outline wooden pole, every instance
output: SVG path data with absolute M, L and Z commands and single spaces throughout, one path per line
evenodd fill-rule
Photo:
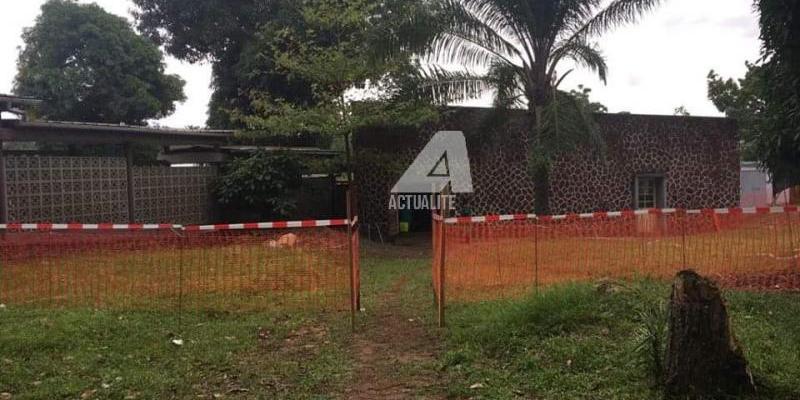
M 683 209 L 677 211 L 678 218 L 680 218 L 681 224 L 682 249 L 682 268 L 684 269 L 688 268 L 687 261 L 687 242 L 686 223 L 686 219 L 687 213 Z
M 354 257 L 353 234 L 353 216 L 351 200 L 351 188 L 349 185 L 346 194 L 347 224 L 347 230 L 350 278 L 350 302 L 351 324 L 351 330 L 355 331 L 356 301 L 355 262 Z
M 796 211 L 790 210 L 786 210 L 787 221 L 789 236 L 789 243 L 790 241 L 789 249 L 789 253 L 790 257 L 794 260 L 793 266 L 800 270 L 800 255 L 796 254 L 795 247 L 794 230 L 792 224 L 793 224 L 791 216 L 792 216 L 792 213 L 796 213 Z
M 135 211 L 136 209 L 134 192 L 133 163 L 133 148 L 130 143 L 125 145 L 126 161 L 127 196 L 128 210 L 128 219 L 131 224 L 135 223 Z
M 8 209 L 6 176 L 5 159 L 3 151 L 3 143 L 4 142 L 0 141 L 0 224 L 4 224 L 8 223 Z
M 442 220 L 440 224 L 441 229 L 440 234 L 440 259 L 438 275 L 439 273 L 439 286 L 438 290 L 439 294 L 438 309 L 438 325 L 441 329 L 445 327 L 445 304 L 446 298 L 445 294 L 446 254 L 446 244 L 447 240 L 446 233 L 446 223 L 445 219 L 448 217 L 449 207 L 441 205 L 445 204 L 445 194 L 440 194 L 440 207 L 442 211 Z
M 537 215 L 533 221 L 534 225 L 534 272 L 535 288 L 535 292 L 538 296 L 539 292 L 539 237 L 539 219 Z

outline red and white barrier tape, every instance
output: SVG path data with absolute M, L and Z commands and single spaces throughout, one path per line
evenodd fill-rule
M 54 224 L 47 223 L 29 224 L 16 223 L 6 224 L 0 224 L 0 231 L 127 231 L 143 231 L 166 230 L 197 231 L 255 230 L 324 227 L 347 226 L 351 222 L 346 219 L 332 219 L 326 220 L 285 221 L 254 223 L 230 224 L 223 224 L 195 226 L 188 226 L 165 224 Z M 358 219 L 354 218 L 352 223 L 353 227 L 358 223 Z
M 616 218 L 626 216 L 649 215 L 662 215 L 675 214 L 681 212 L 688 214 L 716 214 L 720 215 L 725 214 L 777 214 L 794 212 L 798 212 L 798 206 L 786 206 L 784 207 L 754 208 L 735 208 L 705 209 L 699 210 L 661 209 L 632 210 L 612 212 L 602 212 L 547 216 L 538 216 L 534 214 L 494 215 L 475 217 L 457 217 L 444 219 L 445 224 L 461 224 L 484 223 L 507 221 L 536 220 L 546 221 L 555 220 L 563 220 L 573 218 L 581 219 L 604 218 Z M 442 220 L 440 216 L 434 214 L 434 219 L 438 221 Z
M 60 224 L 42 223 L 32 224 L 12 223 L 10 224 L 0 224 L 0 231 L 6 230 L 13 231 L 17 230 L 28 231 L 38 230 L 39 231 L 109 231 L 113 230 L 122 231 L 141 231 L 164 230 L 182 230 L 183 226 L 179 225 L 165 224 L 113 224 L 109 223 L 95 224 L 79 224 L 75 223 L 67 224 Z
M 195 226 L 189 226 L 184 229 L 187 231 L 216 231 L 239 230 L 254 230 L 275 229 L 298 228 L 346 226 L 350 223 L 347 219 L 333 219 L 331 220 L 317 220 L 295 221 L 268 222 L 260 223 L 226 224 Z

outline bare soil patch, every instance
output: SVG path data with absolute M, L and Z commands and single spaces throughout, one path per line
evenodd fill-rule
M 403 277 L 394 283 L 391 289 L 383 294 L 376 306 L 375 314 L 368 317 L 366 325 L 355 334 L 352 349 L 355 359 L 355 383 L 345 390 L 345 399 L 443 399 L 443 379 L 437 367 L 441 344 L 440 339 L 421 322 L 403 315 L 400 294 L 407 284 L 407 278 Z

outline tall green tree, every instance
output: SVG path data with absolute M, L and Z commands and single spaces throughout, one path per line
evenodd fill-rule
M 252 47 L 270 49 L 274 62 L 272 66 L 274 73 L 312 84 L 310 101 L 300 102 L 281 97 L 281 93 L 257 88 L 248 90 L 250 107 L 244 110 L 239 109 L 232 112 L 233 120 L 241 123 L 245 128 L 244 134 L 255 138 L 276 135 L 293 135 L 299 132 L 308 132 L 332 137 L 335 143 L 346 152 L 349 167 L 352 153 L 351 139 L 354 132 L 364 126 L 389 124 L 396 125 L 420 125 L 436 118 L 436 111 L 413 83 L 417 75 L 416 70 L 410 63 L 410 54 L 398 55 L 392 58 L 375 57 L 373 34 L 386 20 L 382 18 L 383 4 L 373 0 L 301 0 L 285 7 L 284 12 L 294 14 L 294 23 L 288 27 L 277 22 L 264 24 Z
M 800 184 L 800 2 L 793 0 L 758 0 L 757 4 L 760 14 L 761 37 L 763 41 L 763 92 L 764 110 L 756 142 L 759 159 L 769 170 L 778 189 Z
M 720 78 L 713 70 L 709 75 L 709 97 L 718 109 L 738 121 L 742 137 L 742 151 L 744 159 L 760 162 L 770 172 L 777 193 L 790 186 L 800 185 L 800 2 L 786 0 L 758 0 L 756 4 L 760 13 L 761 36 L 764 43 L 762 59 L 757 63 L 747 63 L 747 72 L 744 78 L 737 80 Z
M 746 161 L 760 161 L 758 142 L 762 128 L 765 109 L 765 90 L 764 67 L 746 62 L 747 72 L 745 77 L 737 80 L 731 78 L 725 79 L 721 77 L 713 70 L 708 74 L 708 97 L 720 112 L 737 121 L 741 137 L 741 148 L 742 158 Z
M 427 63 L 426 74 L 430 79 L 430 84 L 442 98 L 453 101 L 480 96 L 494 89 L 496 105 L 527 107 L 535 124 L 531 130 L 532 158 L 536 181 L 536 210 L 541 213 L 549 212 L 548 163 L 558 145 L 586 136 L 586 129 L 580 129 L 573 135 L 560 125 L 557 110 L 562 103 L 558 88 L 570 71 L 559 74 L 564 62 L 569 61 L 595 72 L 604 82 L 607 74 L 606 61 L 594 39 L 618 26 L 636 21 L 644 14 L 658 5 L 661 0 L 430 0 L 427 14 L 423 10 L 408 20 L 409 28 L 386 32 L 387 42 L 401 49 L 414 49 Z
M 250 130 L 256 134 L 297 129 L 318 131 L 323 122 L 319 113 L 341 99 L 342 93 L 369 75 L 374 88 L 378 82 L 392 86 L 383 92 L 396 96 L 398 87 L 411 88 L 406 84 L 398 83 L 398 79 L 388 80 L 382 73 L 391 62 L 372 63 L 377 57 L 366 57 L 366 50 L 377 51 L 380 46 L 369 47 L 379 36 L 373 26 L 379 25 L 389 28 L 397 19 L 390 13 L 419 7 L 421 0 L 364 1 L 360 0 L 315 1 L 303 0 L 133 0 L 138 7 L 136 13 L 139 29 L 177 58 L 193 62 L 207 60 L 213 65 L 213 94 L 209 109 L 209 126 Z M 395 70 L 402 71 L 404 81 L 412 76 L 407 68 L 407 59 L 395 63 Z M 304 115 L 299 115 L 291 110 L 304 110 Z M 333 111 L 321 114 L 332 116 Z M 395 9 L 389 5 L 403 5 Z M 390 61 L 401 60 L 393 56 Z M 340 115 L 352 115 L 346 111 Z
M 96 5 L 83 5 L 67 0 L 50 0 L 42 6 L 42 12 L 33 27 L 23 33 L 24 47 L 19 56 L 18 65 L 19 69 L 14 88 L 15 94 L 34 97 L 45 100 L 40 110 L 44 117 L 51 119 L 109 123 L 146 124 L 146 120 L 162 118 L 174 112 L 176 103 L 185 99 L 183 88 L 185 83 L 178 75 L 166 75 L 163 55 L 156 45 L 136 33 L 125 19 L 108 13 Z
M 312 83 L 277 71 L 276 52 L 282 49 L 263 46 L 264 42 L 271 39 L 270 35 L 277 35 L 281 29 L 296 29 L 299 22 L 293 0 L 132 0 L 138 9 L 134 12 L 139 30 L 158 44 L 164 46 L 167 52 L 179 59 L 191 62 L 208 61 L 213 67 L 213 92 L 209 107 L 209 126 L 215 128 L 243 128 L 241 121 L 233 118 L 231 109 L 253 114 L 251 106 L 251 92 L 256 91 L 268 92 L 293 104 L 309 105 L 313 102 Z

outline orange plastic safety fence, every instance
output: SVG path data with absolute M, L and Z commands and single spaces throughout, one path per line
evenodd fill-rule
M 272 229 L 245 228 L 233 229 L 212 228 L 208 229 L 143 229 L 139 226 L 128 229 L 61 230 L 45 229 L 26 230 L 19 224 L 0 231 L 0 304 L 20 306 L 87 307 L 103 308 L 142 309 L 176 308 L 199 310 L 263 310 L 281 308 L 299 308 L 321 310 L 348 310 L 353 299 L 353 285 L 357 285 L 358 264 L 352 257 L 350 241 L 358 254 L 358 240 L 348 236 L 345 225 Z
M 434 228 L 434 283 L 441 279 L 435 267 L 443 262 L 447 301 L 466 301 L 512 296 L 528 292 L 535 287 L 563 282 L 608 279 L 652 278 L 669 279 L 680 270 L 690 268 L 715 278 L 725 287 L 765 290 L 800 290 L 800 215 L 795 208 L 776 209 L 748 210 L 662 211 L 611 213 L 554 217 L 514 216 L 448 219 L 442 239 Z

